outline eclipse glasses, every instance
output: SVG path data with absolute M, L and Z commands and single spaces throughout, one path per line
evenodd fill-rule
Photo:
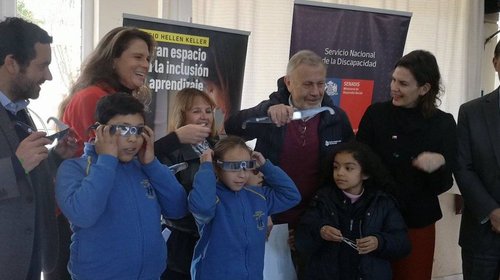
M 116 133 L 117 133 L 121 136 L 140 135 L 144 130 L 144 126 L 138 126 L 118 125 L 108 125 L 110 126 L 110 130 L 109 131 L 112 136 Z M 95 124 L 91 126 L 90 125 L 89 129 L 95 129 L 101 124 Z
M 222 170 L 227 171 L 235 171 L 233 172 L 244 170 L 242 171 L 250 170 L 248 171 L 253 170 L 257 168 L 257 164 L 255 160 L 245 161 L 223 161 L 217 160 L 216 163 Z

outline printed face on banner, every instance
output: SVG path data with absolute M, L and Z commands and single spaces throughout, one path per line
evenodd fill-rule
M 185 112 L 185 118 L 186 122 L 185 125 L 190 124 L 199 124 L 211 128 L 214 120 L 213 108 L 206 102 L 204 98 L 200 97 L 195 97 L 191 108 Z
M 320 105 L 324 94 L 325 89 L 326 69 L 321 65 L 314 66 L 305 64 L 301 64 L 289 75 L 285 76 L 285 81 L 287 88 L 291 94 L 293 103 L 294 106 L 302 110 L 316 107 Z
M 137 89 L 145 84 L 146 75 L 148 74 L 150 58 L 148 47 L 145 41 L 139 39 L 135 39 L 130 42 L 128 48 L 124 50 L 120 57 L 116 58 L 114 61 L 114 67 L 116 72 L 119 77 L 121 83 L 126 87 L 133 90 Z
M 428 84 L 421 86 L 418 85 L 416 80 L 412 73 L 408 69 L 404 67 L 396 67 L 394 71 L 392 76 L 391 87 L 391 92 L 392 102 L 394 106 L 406 108 L 413 108 L 417 106 L 420 96 L 424 96 L 428 91 Z

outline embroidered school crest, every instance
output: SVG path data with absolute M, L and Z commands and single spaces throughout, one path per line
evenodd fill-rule
M 143 179 L 141 182 L 141 184 L 144 188 L 146 193 L 146 197 L 150 199 L 155 199 L 155 193 L 153 188 L 149 180 L 147 179 Z
M 253 216 L 255 218 L 258 230 L 262 230 L 266 227 L 266 223 L 264 223 L 263 219 L 265 215 L 263 211 L 256 211 Z

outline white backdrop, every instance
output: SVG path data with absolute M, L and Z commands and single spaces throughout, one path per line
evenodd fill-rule
M 404 53 L 417 49 L 427 49 L 436 55 L 440 67 L 446 92 L 443 96 L 441 109 L 452 113 L 457 116 L 459 105 L 479 95 L 483 36 L 483 18 L 484 3 L 480 0 L 333 0 L 316 2 L 325 2 L 413 12 Z M 211 1 L 207 0 L 192 0 L 193 22 L 243 30 L 251 32 L 247 57 L 243 95 L 242 108 L 254 106 L 276 89 L 276 79 L 284 74 L 289 53 L 293 0 L 256 0 L 252 1 L 240 0 Z
M 333 3 L 412 12 L 413 14 L 410 24 L 404 54 L 416 49 L 425 49 L 432 52 L 436 57 L 441 71 L 445 93 L 441 98 L 442 102 L 440 108 L 457 116 L 459 107 L 462 103 L 480 96 L 481 86 L 481 73 L 485 62 L 484 73 L 490 75 L 495 72 L 491 66 L 492 48 L 487 46 L 487 55 L 483 54 L 483 43 L 485 37 L 483 33 L 484 19 L 484 2 L 480 0 L 325 0 L 320 2 Z M 289 53 L 293 0 L 256 0 L 252 1 L 242 0 L 192 0 L 193 22 L 250 31 L 242 101 L 242 108 L 252 107 L 267 97 L 276 87 L 276 79 L 284 75 Z M 437 223 L 437 236 L 433 276 L 437 279 L 459 279 L 449 275 L 461 274 L 461 263 L 458 236 L 460 216 L 454 213 L 454 195 L 448 192 L 440 197 L 444 218 Z M 457 192 L 456 188 L 451 192 Z M 489 92 L 491 88 L 484 91 Z

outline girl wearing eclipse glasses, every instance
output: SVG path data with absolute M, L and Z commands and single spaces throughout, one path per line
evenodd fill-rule
M 188 197 L 188 206 L 194 217 L 198 226 L 200 238 L 196 245 L 191 268 L 192 280 L 209 279 L 263 279 L 264 252 L 267 228 L 267 219 L 269 215 L 287 210 L 300 202 L 300 195 L 295 185 L 285 172 L 264 158 L 261 153 L 252 151 L 240 137 L 228 136 L 217 143 L 213 150 L 206 150 L 201 157 L 201 166 L 195 177 L 193 188 Z M 260 170 L 266 179 L 266 186 L 252 186 L 247 184 L 250 174 Z

